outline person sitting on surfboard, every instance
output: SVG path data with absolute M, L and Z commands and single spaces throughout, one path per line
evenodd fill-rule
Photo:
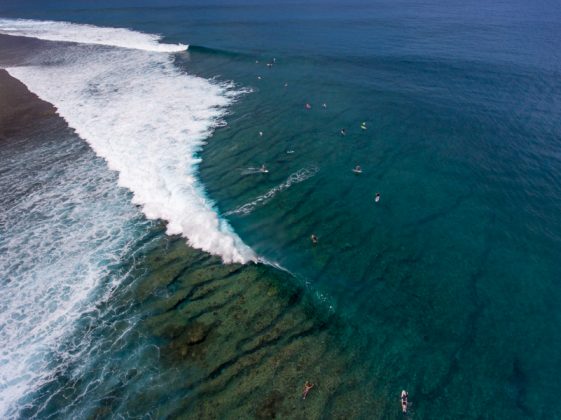
M 408 395 L 407 391 L 403 390 L 402 389 L 401 396 L 402 413 L 407 413 L 408 403 Z
M 380 200 L 380 193 L 376 193 L 375 200 L 375 202 L 379 202 Z
M 316 245 L 318 242 L 318 237 L 314 234 L 311 235 L 311 240 L 314 245 Z
M 342 136 L 346 136 L 346 131 L 344 128 L 340 130 L 340 132 Z
M 365 130 L 367 129 L 366 122 L 362 122 L 361 127 L 361 129 Z
M 357 166 L 353 169 L 353 173 L 354 172 L 358 174 L 358 173 L 362 173 L 362 170 L 360 165 L 355 165 Z
M 306 103 L 305 106 L 305 108 L 309 110 L 309 109 L 313 108 L 312 107 L 310 103 Z

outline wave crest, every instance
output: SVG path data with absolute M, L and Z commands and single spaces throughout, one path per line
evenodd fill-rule
M 123 28 L 105 27 L 98 27 L 93 25 L 79 24 L 61 21 L 40 21 L 25 19 L 0 19 L 0 33 L 7 35 L 30 37 L 44 40 L 103 45 L 132 49 L 138 49 L 148 51 L 171 53 L 184 51 L 188 49 L 188 45 L 178 44 L 166 44 L 160 43 L 161 35 L 148 34 Z

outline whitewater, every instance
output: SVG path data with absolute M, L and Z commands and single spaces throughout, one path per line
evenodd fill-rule
M 115 173 L 110 172 L 90 153 L 74 152 L 82 144 L 56 137 L 46 146 L 24 151 L 8 160 L 0 186 L 7 191 L 18 189 L 34 191 L 17 205 L 7 204 L 0 215 L 0 265 L 2 288 L 0 292 L 0 339 L 3 343 L 0 359 L 0 417 L 13 417 L 35 389 L 53 379 L 61 365 L 81 357 L 87 346 L 83 343 L 73 352 L 60 350 L 61 342 L 72 334 L 76 321 L 86 313 L 96 312 L 96 301 L 111 299 L 111 290 L 127 273 L 119 273 L 119 263 L 151 227 L 130 204 L 129 199 L 141 209 L 146 218 L 165 220 L 167 233 L 183 235 L 190 245 L 221 257 L 225 263 L 246 263 L 257 258 L 219 214 L 197 178 L 200 150 L 215 128 L 221 125 L 227 108 L 239 94 L 232 85 L 221 84 L 187 74 L 174 65 L 174 54 L 187 50 L 185 45 L 161 44 L 158 36 L 120 28 L 105 28 L 61 22 L 0 19 L 0 33 L 55 41 L 45 52 L 26 59 L 24 64 L 5 69 L 41 99 L 54 105 L 57 112 L 66 122 Z M 37 165 L 36 171 L 26 172 L 32 161 Z M 123 194 L 116 184 L 132 192 Z M 43 186 L 35 191 L 38 182 Z
M 106 28 L 62 22 L 0 19 L 0 33 L 10 35 L 77 43 L 64 46 L 57 53 L 35 58 L 35 63 L 5 69 L 14 77 L 18 79 L 42 99 L 54 105 L 58 113 L 96 153 L 107 161 L 109 168 L 119 173 L 119 185 L 133 191 L 133 202 L 141 206 L 148 219 L 161 219 L 167 222 L 167 233 L 183 235 L 191 246 L 221 256 L 225 263 L 244 263 L 255 259 L 255 255 L 233 231 L 227 222 L 218 216 L 214 204 L 206 196 L 196 176 L 199 160 L 197 154 L 213 131 L 220 124 L 226 110 L 239 93 L 230 85 L 220 84 L 187 74 L 174 66 L 174 53 L 186 50 L 184 45 L 160 44 L 157 36 L 120 28 Z
M 160 43 L 161 36 L 129 30 L 125 28 L 101 27 L 91 25 L 57 21 L 41 21 L 26 19 L 0 19 L 0 33 L 8 35 L 29 37 L 46 40 L 112 46 L 131 49 L 162 52 L 178 52 L 187 50 L 188 46 L 181 44 L 172 45 Z

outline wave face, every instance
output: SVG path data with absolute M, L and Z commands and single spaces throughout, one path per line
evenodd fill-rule
M 148 219 L 164 219 L 167 223 L 167 234 L 182 234 L 191 246 L 221 256 L 225 263 L 236 262 L 244 263 L 255 259 L 255 255 L 233 231 L 227 222 L 219 217 L 196 177 L 199 160 L 196 155 L 224 115 L 226 107 L 234 100 L 236 93 L 228 86 L 212 83 L 205 79 L 186 74 L 174 65 L 172 52 L 180 47 L 156 44 L 157 37 L 126 30 L 56 22 L 8 20 L 1 20 L 0 31 L 11 35 L 34 36 L 44 39 L 71 41 L 81 43 L 76 45 L 65 45 L 36 58 L 30 65 L 5 69 L 14 77 L 18 79 L 42 99 L 55 105 L 57 111 L 78 134 L 87 141 L 96 153 L 107 161 L 109 168 L 119 172 L 119 184 L 133 192 L 133 202 L 141 206 Z

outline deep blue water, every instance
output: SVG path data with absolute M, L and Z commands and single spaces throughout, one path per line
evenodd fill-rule
M 2 2 L 0 16 L 59 20 L 123 27 L 164 35 L 165 41 L 190 44 L 189 53 L 177 56 L 175 64 L 189 73 L 224 81 L 233 80 L 238 87 L 251 88 L 230 110 L 227 127 L 217 130 L 201 153 L 200 177 L 207 191 L 241 238 L 261 256 L 284 267 L 314 300 L 314 308 L 334 314 L 348 328 L 334 329 L 344 354 L 350 354 L 349 382 L 360 372 L 359 384 L 376 384 L 358 393 L 375 394 L 387 401 L 406 387 L 414 404 L 412 417 L 430 418 L 558 418 L 561 365 L 561 267 L 558 261 L 561 250 L 561 64 L 561 6 L 554 2 L 484 2 L 386 1 L 345 3 L 332 1 L 286 2 L 72 2 Z M 374 414 L 356 401 L 356 417 L 392 418 L 400 414 L 381 402 Z M 248 175 L 247 168 L 266 164 L 270 173 Z M 358 163 L 364 170 L 359 177 L 350 171 Z M 312 232 L 320 237 L 317 247 L 309 243 Z M 374 203 L 374 193 L 381 192 L 381 202 Z M 246 204 L 249 214 L 235 211 Z

